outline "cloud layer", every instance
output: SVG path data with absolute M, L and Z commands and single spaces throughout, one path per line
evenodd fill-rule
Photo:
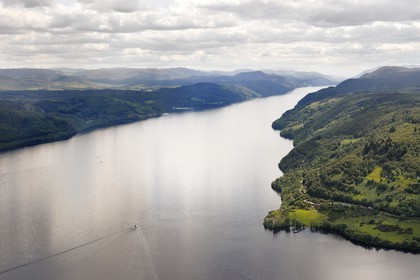
M 289 68 L 318 71 L 341 75 L 352 75 L 367 68 L 384 65 L 420 64 L 420 0 L 403 0 L 399 1 L 379 0 L 353 1 L 311 0 L 278 1 L 272 0 L 218 0 L 212 1 L 198 0 L 156 0 L 153 5 L 139 0 L 0 0 L 0 68 L 15 67 L 165 67 L 182 66 L 206 69 L 259 68 Z

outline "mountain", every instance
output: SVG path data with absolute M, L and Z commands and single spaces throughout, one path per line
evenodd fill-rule
M 315 72 L 308 72 L 288 70 L 265 70 L 263 71 L 269 74 L 273 74 L 282 76 L 296 83 L 305 85 L 310 86 L 314 86 L 335 85 L 345 79 L 338 77 L 334 77 L 325 75 Z
M 158 69 L 141 69 L 119 68 L 111 69 L 98 69 L 94 70 L 72 69 L 58 69 L 54 70 L 42 69 L 0 69 L 0 77 L 8 77 L 8 83 L 0 83 L 0 90 L 45 89 L 51 90 L 68 89 L 92 89 L 117 88 L 134 85 L 141 85 L 153 81 L 169 80 L 193 77 L 199 75 L 207 75 L 203 72 L 184 68 Z
M 262 96 L 268 96 L 277 94 L 284 93 L 293 89 L 300 86 L 300 85 L 294 83 L 281 76 L 267 74 L 261 71 L 253 71 L 251 72 L 242 72 L 237 74 L 233 76 L 223 76 L 215 78 L 213 81 L 217 83 L 227 84 L 235 86 L 245 87 L 258 93 Z
M 402 67 L 382 67 L 373 72 L 367 73 L 358 78 L 345 80 L 337 86 L 328 88 L 308 95 L 299 102 L 299 105 L 305 105 L 311 102 L 318 101 L 335 96 L 343 94 L 350 93 L 360 90 L 381 89 L 394 89 L 412 87 L 420 87 L 420 68 L 413 68 L 413 69 Z
M 98 85 L 90 82 L 85 79 L 84 78 L 66 74 L 60 70 L 34 69 L 0 69 L 0 90 L 24 90 L 53 89 L 93 88 L 98 87 Z
M 23 68 L 21 69 L 0 69 L 0 76 L 4 76 L 12 78 L 16 80 L 23 79 L 38 79 L 46 81 L 50 81 L 54 79 L 61 73 L 53 70 L 43 69 L 27 69 Z
M 310 226 L 317 229 L 336 232 L 359 244 L 419 252 L 420 246 L 420 69 L 410 69 L 397 67 L 384 67 L 355 79 L 349 79 L 336 86 L 307 95 L 295 107 L 273 123 L 273 128 L 280 130 L 282 136 L 294 140 L 294 148 L 278 165 L 285 174 L 271 185 L 274 189 L 282 193 L 282 208 L 269 213 L 264 222 L 265 226 L 272 229 L 286 227 L 295 223 Z
M 106 69 L 86 70 L 76 73 L 76 76 L 85 78 L 86 80 L 96 82 L 113 85 L 132 85 L 146 83 L 153 81 L 159 81 L 179 79 L 209 75 L 204 72 L 185 68 L 154 69 L 152 68 L 147 69 L 121 68 L 113 68 L 111 69 Z
M 292 83 L 294 88 L 298 86 L 325 85 L 335 84 L 335 82 L 320 74 L 317 79 L 298 74 L 289 77 L 273 74 L 266 74 L 260 71 L 247 71 L 243 70 L 231 72 L 207 72 L 184 68 L 169 68 L 165 69 L 143 68 L 117 68 L 88 70 L 78 69 L 67 69 L 0 69 L 0 90 L 32 90 L 45 89 L 50 90 L 73 89 L 104 89 L 108 88 L 117 89 L 137 89 L 167 87 L 172 87 L 205 82 L 222 83 L 233 85 L 239 85 L 249 80 L 240 78 L 243 72 L 253 73 L 261 72 L 260 79 L 252 79 L 256 82 L 262 79 L 266 82 L 270 80 L 275 84 L 279 84 L 278 80 L 285 79 L 281 83 L 282 87 L 289 88 Z M 272 77 L 262 77 L 264 75 Z

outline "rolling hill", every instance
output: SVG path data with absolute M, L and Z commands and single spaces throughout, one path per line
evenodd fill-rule
M 92 70 L 74 69 L 57 69 L 53 70 L 35 69 L 6 69 L 0 70 L 0 108 L 0 151 L 64 139 L 68 138 L 80 132 L 101 127 L 137 121 L 181 110 L 201 110 L 224 106 L 250 99 L 285 93 L 301 85 L 284 77 L 259 71 L 241 72 L 230 75 L 204 72 L 185 68 L 155 69 L 132 69 L 121 68 Z
M 282 193 L 282 208 L 269 213 L 264 223 L 268 229 L 286 228 L 296 220 L 300 224 L 323 230 L 334 231 L 359 244 L 420 252 L 420 69 L 411 69 L 395 67 L 384 67 L 355 79 L 347 80 L 338 85 L 307 95 L 295 107 L 273 123 L 273 128 L 280 130 L 283 137 L 294 139 L 294 149 L 278 164 L 285 175 L 273 182 L 272 188 Z
M 267 74 L 260 71 L 238 71 L 221 73 L 217 72 L 207 72 L 184 68 L 169 68 L 165 69 L 143 68 L 108 68 L 106 69 L 95 69 L 91 70 L 77 69 L 0 69 L 0 90 L 41 90 L 88 89 L 120 89 L 135 90 L 148 88 L 175 87 L 205 82 L 222 83 L 232 85 L 237 85 L 250 80 L 246 78 L 252 76 L 253 81 L 258 81 L 262 80 L 266 81 L 270 80 L 275 83 L 280 83 L 286 87 L 307 86 L 329 85 L 336 84 L 335 80 L 318 73 L 313 73 L 309 76 L 304 72 L 290 72 L 290 75 L 284 74 L 280 75 L 275 73 Z M 250 72 L 245 75 L 244 72 Z

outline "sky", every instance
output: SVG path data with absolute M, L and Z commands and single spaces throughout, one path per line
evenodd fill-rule
M 368 69 L 386 65 L 420 65 L 420 0 L 204 0 L 0 0 L 0 68 L 107 68 L 114 67 L 153 68 L 186 67 L 205 70 L 264 69 L 291 69 L 303 71 L 314 71 L 336 76 L 349 77 Z

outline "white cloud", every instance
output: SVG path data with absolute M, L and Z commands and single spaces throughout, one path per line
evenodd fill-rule
M 145 1 L 89 0 L 34 0 L 22 1 L 0 0 L 3 6 L 0 10 L 0 64 L 6 67 L 59 67 L 64 65 L 78 67 L 109 67 L 124 66 L 139 67 L 146 66 L 157 67 L 180 66 L 207 68 L 290 68 L 322 71 L 324 69 L 344 74 L 355 69 L 361 70 L 380 64 L 419 64 L 420 43 L 420 0 L 402 0 L 397 3 L 389 0 L 343 1 L 287 0 L 282 1 L 266 0 L 216 0 L 211 2 L 203 0 L 156 1 L 153 6 Z

